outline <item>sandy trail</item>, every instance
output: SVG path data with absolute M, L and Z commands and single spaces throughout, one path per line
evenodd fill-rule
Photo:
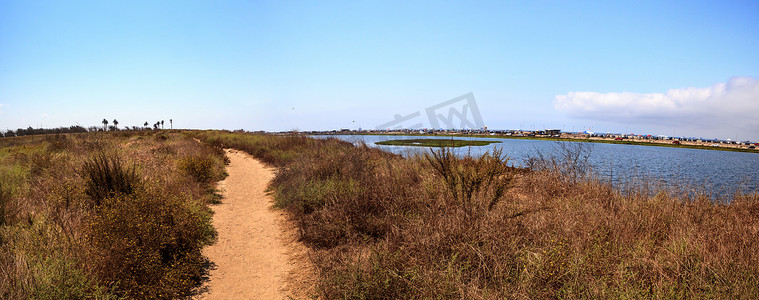
M 307 252 L 306 248 L 295 240 L 295 228 L 288 223 L 283 212 L 272 208 L 272 198 L 264 193 L 268 183 L 273 177 L 273 170 L 249 155 L 235 150 L 226 150 L 231 162 L 227 169 L 229 176 L 219 183 L 219 188 L 223 191 L 224 197 L 222 204 L 211 206 L 214 211 L 213 222 L 218 234 L 218 239 L 215 244 L 204 249 L 204 253 L 216 266 L 210 273 L 210 279 L 207 285 L 208 291 L 197 298 L 202 299 L 270 299 L 307 298 L 308 290 L 313 276 L 306 258 Z

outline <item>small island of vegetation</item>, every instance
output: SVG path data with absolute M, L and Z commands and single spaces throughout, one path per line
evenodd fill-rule
M 382 141 L 375 143 L 378 145 L 403 146 L 437 147 L 454 147 L 477 146 L 484 146 L 488 145 L 492 143 L 500 143 L 496 141 L 470 140 L 456 139 L 402 139 L 398 140 L 392 140 Z

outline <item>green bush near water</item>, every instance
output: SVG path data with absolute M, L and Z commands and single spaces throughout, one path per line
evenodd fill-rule
M 457 148 L 455 147 L 478 146 L 485 146 L 494 143 L 500 143 L 496 141 L 468 140 L 458 139 L 401 139 L 399 140 L 393 140 L 381 141 L 376 143 L 377 145 L 400 146 L 434 147 L 450 147 Z

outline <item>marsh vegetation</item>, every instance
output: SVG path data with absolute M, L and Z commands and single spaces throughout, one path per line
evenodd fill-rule
M 631 182 L 622 189 L 613 188 L 594 174 L 583 159 L 583 149 L 570 149 L 553 156 L 536 156 L 527 168 L 508 167 L 504 153 L 493 152 L 477 157 L 451 155 L 446 148 L 406 158 L 363 145 L 332 139 L 317 140 L 300 136 L 276 136 L 215 132 L 196 133 L 206 143 L 243 150 L 279 168 L 270 188 L 279 207 L 287 211 L 301 231 L 300 239 L 314 250 L 313 262 L 319 271 L 318 296 L 330 299 L 464 298 L 468 299 L 569 297 L 574 298 L 757 298 L 759 292 L 759 196 L 734 192 L 728 204 L 712 202 L 708 194 L 695 192 L 687 187 L 658 188 L 645 182 Z
M 206 204 L 217 198 L 211 183 L 224 177 L 224 159 L 221 151 L 195 141 L 182 133 L 124 132 L 114 133 L 79 133 L 6 138 L 0 139 L 0 266 L 0 299 L 179 298 L 191 295 L 208 269 L 207 262 L 201 254 L 202 247 L 214 242 L 215 232 L 211 224 L 211 213 Z
M 735 192 L 727 202 L 712 202 L 708 195 L 685 187 L 656 188 L 643 181 L 616 189 L 597 177 L 583 160 L 583 149 L 570 149 L 553 156 L 536 156 L 526 169 L 508 166 L 508 154 L 495 150 L 479 156 L 453 155 L 448 147 L 406 157 L 335 139 L 315 139 L 297 135 L 281 136 L 219 131 L 157 132 L 147 131 L 34 136 L 0 139 L 0 297 L 12 299 L 43 298 L 177 298 L 192 296 L 208 266 L 199 249 L 215 240 L 208 203 L 219 201 L 212 183 L 224 177 L 224 147 L 245 151 L 278 170 L 269 188 L 279 209 L 283 209 L 299 230 L 299 239 L 312 250 L 311 261 L 320 273 L 315 293 L 324 299 L 475 298 L 759 298 L 759 195 Z
M 406 146 L 429 147 L 453 147 L 480 146 L 485 146 L 494 143 L 499 143 L 496 141 L 470 140 L 458 139 L 399 139 L 397 140 L 389 140 L 377 142 L 377 145 L 398 146 Z

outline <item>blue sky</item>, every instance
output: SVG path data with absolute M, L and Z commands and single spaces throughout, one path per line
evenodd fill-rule
M 104 117 L 128 126 L 172 118 L 176 127 L 264 130 L 371 128 L 391 120 L 395 114 L 406 115 L 472 91 L 486 126 L 495 129 L 529 129 L 560 128 L 568 131 L 625 132 L 759 140 L 759 2 L 755 1 L 553 1 L 397 1 L 271 1 L 4 1 L 0 1 L 0 129 L 99 124 Z

